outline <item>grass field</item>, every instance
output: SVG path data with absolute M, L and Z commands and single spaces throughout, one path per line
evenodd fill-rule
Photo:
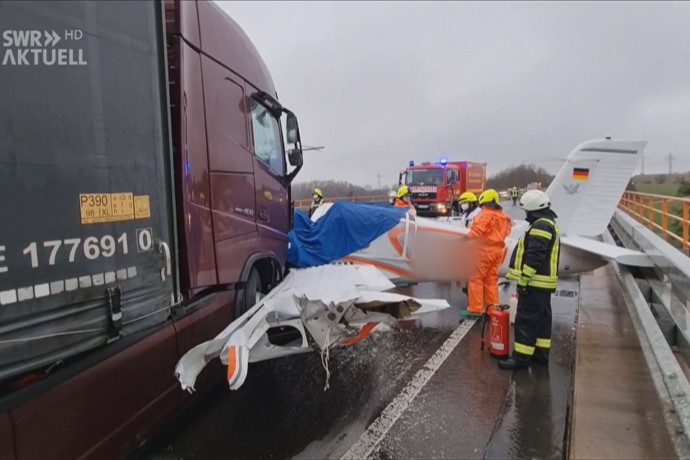
M 635 189 L 641 193 L 646 193 L 662 195 L 671 196 L 677 196 L 677 194 L 680 184 L 676 183 L 670 183 L 666 184 L 637 184 Z
M 637 192 L 658 195 L 677 197 L 680 191 L 681 183 L 677 182 L 678 177 L 671 177 L 668 183 L 659 184 L 655 183 L 651 184 L 644 184 L 640 183 L 642 180 L 647 181 L 650 179 L 656 181 L 660 178 L 652 176 L 646 180 L 639 178 L 636 181 L 635 188 Z M 682 217 L 682 206 L 679 202 L 668 203 L 668 212 L 667 227 L 669 231 L 678 236 L 682 236 L 683 232 L 683 224 L 681 220 L 674 219 L 673 216 Z M 664 237 L 668 242 L 677 247 L 682 247 L 680 242 L 663 234 L 661 230 L 654 228 L 652 230 Z M 653 222 L 661 226 L 662 224 L 662 217 L 661 212 L 656 212 L 651 217 Z M 653 206 L 655 210 L 661 211 L 662 208 L 661 199 L 654 199 Z M 643 219 L 649 219 L 649 209 L 642 210 Z M 687 188 L 684 186 L 684 192 L 687 198 Z M 687 181 L 688 177 L 682 177 L 683 180 Z M 645 199 L 645 205 L 650 205 L 648 204 Z M 635 209 L 639 212 L 641 210 Z
M 669 196 L 677 196 L 679 184 L 647 184 L 637 185 L 637 192 Z M 682 236 L 683 232 L 683 227 L 682 222 L 671 217 L 671 215 L 682 217 L 682 206 L 678 203 L 669 203 L 668 208 L 669 216 L 667 222 L 668 230 L 678 236 Z M 652 214 L 652 221 L 658 225 L 662 226 L 661 199 L 654 199 L 653 208 L 658 211 Z M 653 231 L 663 237 L 668 242 L 676 247 L 681 248 L 682 244 L 677 240 L 667 237 L 659 228 L 649 228 Z M 648 219 L 650 212 L 648 209 L 636 209 L 637 212 L 642 212 L 644 219 Z M 648 206 L 650 204 L 645 201 L 644 205 Z

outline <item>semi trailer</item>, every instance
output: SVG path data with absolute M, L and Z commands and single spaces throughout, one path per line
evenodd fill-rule
M 0 458 L 117 458 L 136 448 L 187 399 L 174 378 L 175 363 L 189 348 L 213 337 L 282 279 L 292 213 L 290 185 L 303 163 L 297 117 L 279 102 L 271 75 L 257 50 L 242 29 L 212 1 L 0 1 L 0 31 L 2 38 L 0 156 Z M 222 368 L 209 366 L 199 382 L 211 380 Z

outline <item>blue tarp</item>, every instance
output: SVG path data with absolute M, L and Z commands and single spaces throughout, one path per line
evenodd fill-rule
M 296 209 L 294 213 L 294 228 L 289 233 L 289 246 L 287 254 L 287 262 L 292 266 L 299 268 L 322 265 L 341 258 L 365 247 L 372 241 L 395 226 L 408 209 L 389 205 L 370 203 L 355 203 L 338 201 L 333 203 L 329 210 L 315 222 L 311 221 L 304 213 Z

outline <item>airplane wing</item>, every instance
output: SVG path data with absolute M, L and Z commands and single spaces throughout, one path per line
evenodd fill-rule
M 450 307 L 448 302 L 441 299 L 419 299 L 386 291 L 395 287 L 393 283 L 375 267 L 367 265 L 324 265 L 291 271 L 280 284 L 243 315 L 234 321 L 212 340 L 200 344 L 188 351 L 177 363 L 175 374 L 183 389 L 193 391 L 197 376 L 212 359 L 219 358 L 227 368 L 227 379 L 231 389 L 238 389 L 245 381 L 249 363 L 262 361 L 311 351 L 314 345 L 321 353 L 334 346 L 351 344 L 365 338 L 378 323 L 389 323 Z M 287 328 L 294 333 L 294 340 L 280 344 L 271 342 L 271 333 L 277 331 L 284 333 Z
M 600 256 L 604 258 L 614 260 L 619 263 L 624 265 L 640 267 L 653 267 L 654 263 L 646 254 L 625 248 L 578 236 L 562 236 L 560 240 L 562 245 L 570 246 L 583 251 Z

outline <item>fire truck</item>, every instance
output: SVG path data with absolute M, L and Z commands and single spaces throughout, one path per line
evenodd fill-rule
M 409 166 L 400 174 L 399 183 L 407 185 L 410 189 L 413 204 L 418 214 L 428 216 L 455 215 L 459 214 L 459 196 L 465 192 L 481 193 L 486 187 L 486 163 L 480 163 L 464 161 L 451 162 L 443 159 L 437 162 L 424 162 L 415 166 L 414 161 L 410 161 Z

